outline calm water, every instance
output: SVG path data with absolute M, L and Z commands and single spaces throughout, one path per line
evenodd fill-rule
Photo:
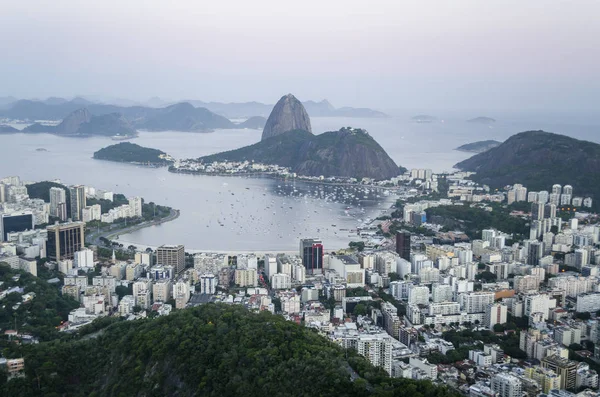
M 34 181 L 60 179 L 67 184 L 79 183 L 130 195 L 139 195 L 150 201 L 171 206 L 181 210 L 181 217 L 175 221 L 149 228 L 121 237 L 122 241 L 142 245 L 183 244 L 190 249 L 225 251 L 297 250 L 299 237 L 321 237 L 327 248 L 342 248 L 350 241 L 349 232 L 367 219 L 376 217 L 396 199 L 392 196 L 386 196 L 381 192 L 295 182 L 291 183 L 264 178 L 195 176 L 169 173 L 165 168 L 155 169 L 95 160 L 91 158 L 94 151 L 114 143 L 106 138 L 75 139 L 43 134 L 36 135 L 13 134 L 0 136 L 0 175 L 19 175 L 26 180 Z M 503 140 L 515 133 L 530 129 L 543 129 L 593 141 L 600 140 L 598 125 L 592 121 L 577 125 L 532 121 L 498 122 L 491 128 L 455 120 L 425 124 L 416 124 L 404 117 L 385 119 L 312 118 L 314 133 L 320 133 L 346 126 L 366 128 L 398 164 L 410 168 L 431 168 L 435 171 L 451 170 L 453 165 L 470 155 L 452 150 L 462 144 L 485 139 Z M 260 139 L 261 130 L 223 130 L 208 134 L 172 132 L 142 133 L 134 142 L 144 146 L 160 149 L 178 158 L 196 157 L 255 143 Z M 39 147 L 46 148 L 48 152 L 36 152 Z

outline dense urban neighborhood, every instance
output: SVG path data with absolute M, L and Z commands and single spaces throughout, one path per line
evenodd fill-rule
M 316 238 L 301 238 L 297 253 L 242 253 L 186 252 L 184 245 L 164 245 L 143 250 L 101 236 L 93 246 L 85 236 L 124 220 L 134 223 L 155 218 L 156 206 L 165 217 L 171 209 L 87 186 L 63 186 L 59 182 L 25 183 L 15 176 L 0 180 L 1 231 L 0 256 L 2 279 L 0 284 L 1 322 L 4 346 L 42 343 L 92 327 L 100 329 L 118 319 L 133 320 L 167 316 L 172 312 L 209 304 L 240 305 L 253 312 L 267 311 L 313 330 L 340 347 L 357 353 L 391 377 L 431 381 L 470 396 L 596 395 L 598 388 L 600 322 L 596 319 L 600 309 L 598 240 L 600 231 L 596 215 L 591 212 L 592 198 L 578 196 L 571 186 L 550 185 L 547 191 L 531 191 L 519 184 L 495 192 L 468 179 L 469 173 L 437 175 L 426 169 L 413 169 L 393 180 L 398 198 L 391 210 L 357 232 L 347 249 L 328 251 L 327 242 Z M 10 378 L 19 378 L 27 368 L 27 358 L 9 356 L 19 350 L 11 347 L 2 362 Z M 39 303 L 54 314 L 38 311 Z

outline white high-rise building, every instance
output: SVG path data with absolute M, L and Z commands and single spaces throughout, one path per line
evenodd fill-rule
M 274 256 L 266 254 L 264 258 L 264 266 L 266 275 L 269 280 L 277 273 L 278 267 L 276 259 L 276 257 Z
M 216 293 L 216 289 L 218 282 L 218 277 L 213 274 L 204 274 L 200 276 L 200 292 L 203 294 L 211 294 L 211 295 Z
M 522 397 L 522 390 L 521 381 L 515 376 L 509 373 L 505 372 L 501 372 L 491 377 L 491 388 L 494 393 L 497 393 L 498 397 Z
M 382 368 L 389 374 L 391 374 L 392 368 L 392 338 L 383 332 L 382 334 L 361 334 L 345 336 L 342 341 L 342 345 L 346 348 L 351 348 L 356 350 L 361 355 L 369 360 L 374 366 Z
M 412 305 L 419 305 L 417 304 L 426 305 L 429 303 L 429 291 L 428 287 L 424 286 L 419 286 L 411 285 L 408 291 L 408 303 Z
M 190 298 L 190 287 L 188 283 L 184 281 L 179 281 L 173 285 L 173 297 L 176 302 L 176 309 L 183 309 L 189 300 Z
M 135 305 L 140 307 L 146 309 L 150 308 L 152 302 L 151 295 L 151 284 L 149 280 L 145 281 L 138 281 L 134 282 L 132 287 L 133 289 L 133 294 L 135 301 Z
M 502 324 L 506 323 L 507 319 L 507 307 L 502 304 L 490 304 L 485 310 L 484 322 L 484 326 L 492 330 L 495 324 Z
M 277 273 L 272 276 L 271 281 L 271 285 L 273 289 L 290 289 L 291 287 L 291 278 L 289 274 Z
M 131 208 L 133 218 L 134 217 L 142 217 L 142 198 L 140 197 L 132 197 L 128 199 L 130 208 Z
M 547 191 L 539 191 L 537 195 L 537 202 L 544 203 L 544 204 L 548 202 L 549 198 L 549 192 Z
M 525 296 L 524 301 L 524 307 L 523 312 L 524 316 L 529 316 L 533 313 L 541 313 L 544 321 L 549 318 L 549 310 L 556 307 L 556 299 L 552 298 L 545 294 L 531 294 Z
M 91 250 L 86 248 L 80 251 L 76 251 L 74 254 L 74 264 L 76 268 L 86 270 L 93 269 L 95 265 L 94 258 L 94 252 Z
M 490 291 L 491 292 L 478 291 L 480 292 L 476 292 L 464 293 L 459 295 L 459 302 L 462 309 L 468 313 L 480 313 L 484 312 L 487 307 L 494 302 L 495 293 Z
M 58 211 L 60 203 L 66 203 L 66 193 L 64 189 L 57 187 L 51 187 L 49 192 L 50 198 L 50 214 L 55 217 L 59 217 L 59 213 Z
M 98 204 L 96 204 L 91 206 L 87 206 L 82 209 L 82 221 L 85 222 L 89 222 L 97 220 L 101 220 L 101 206 Z
M 154 302 L 166 302 L 171 299 L 172 295 L 172 284 L 170 279 L 160 279 L 155 282 L 152 286 L 152 294 Z
M 552 187 L 552 194 L 558 194 L 558 195 L 562 194 L 562 186 L 559 184 L 554 184 Z
M 432 287 L 432 300 L 434 303 L 448 301 L 452 301 L 453 293 L 451 285 L 441 284 L 434 284 Z
M 485 229 L 483 230 L 482 231 L 482 240 L 484 241 L 488 241 L 490 244 L 490 246 L 493 242 L 494 237 L 496 237 L 497 233 L 497 231 L 493 229 Z
M 80 221 L 82 218 L 82 210 L 86 207 L 86 203 L 85 186 L 79 185 L 74 186 L 70 187 L 71 215 L 71 219 L 74 221 Z

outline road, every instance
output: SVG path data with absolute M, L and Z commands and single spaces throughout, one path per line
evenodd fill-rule
M 112 228 L 100 230 L 100 233 L 94 232 L 88 233 L 86 237 L 86 242 L 93 245 L 102 246 L 101 237 L 105 238 L 110 240 L 116 238 L 120 235 L 129 233 L 148 227 L 171 221 L 179 217 L 180 213 L 179 210 L 171 209 L 168 216 L 157 220 L 142 222 L 142 223 L 123 228 Z

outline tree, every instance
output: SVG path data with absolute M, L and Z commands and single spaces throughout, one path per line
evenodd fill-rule
M 282 309 L 282 305 L 281 301 L 278 297 L 274 297 L 272 300 L 272 302 L 274 306 L 275 313 L 281 313 Z
M 580 344 L 574 343 L 573 343 L 568 346 L 568 347 L 570 350 L 577 351 L 583 350 L 583 348 Z
M 395 272 L 391 272 L 387 274 L 390 279 L 390 281 L 399 281 L 401 278 L 399 274 Z
M 493 327 L 494 332 L 501 333 L 499 332 L 504 332 L 505 328 L 503 324 L 498 324 L 500 323 L 496 324 Z
M 134 292 L 127 287 L 120 285 L 115 288 L 115 292 L 118 296 L 119 300 L 120 300 L 126 295 L 130 295 Z
M 484 271 L 477 276 L 477 279 L 481 280 L 485 282 L 494 282 L 497 278 L 498 277 L 494 274 L 488 271 Z
M 579 312 L 575 314 L 575 318 L 577 318 L 583 320 L 588 320 L 591 318 L 591 314 L 588 312 Z
M 366 306 L 364 304 L 360 303 L 356 305 L 353 311 L 353 313 L 355 316 L 359 316 L 359 315 L 363 316 L 367 314 Z
M 357 241 L 359 242 L 351 242 L 349 243 L 349 247 L 355 249 L 360 252 L 364 251 L 365 245 L 366 244 L 362 241 Z

